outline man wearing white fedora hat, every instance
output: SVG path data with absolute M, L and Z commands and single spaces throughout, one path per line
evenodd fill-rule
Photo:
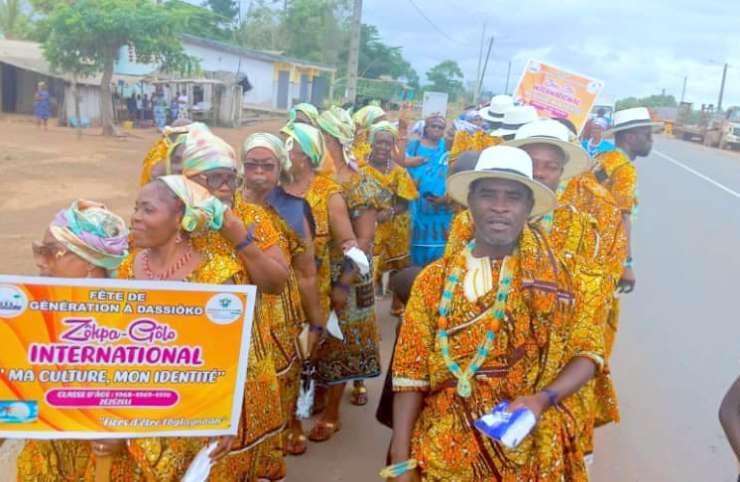
M 495 95 L 491 100 L 488 106 L 482 108 L 479 112 L 481 118 L 489 124 L 489 129 L 492 130 L 498 129 L 503 121 L 504 116 L 507 111 L 514 107 L 514 102 L 512 97 L 508 95 Z
M 528 220 L 551 211 L 556 205 L 555 193 L 533 178 L 531 157 L 522 150 L 508 145 L 484 149 L 474 170 L 459 172 L 448 178 L 448 195 L 470 209 L 476 227 L 473 240 L 462 251 L 431 263 L 416 279 L 405 313 L 393 361 L 394 423 L 390 454 L 392 464 L 381 473 L 400 482 L 429 480 L 565 480 L 579 482 L 588 480 L 581 447 L 570 431 L 570 408 L 579 401 L 572 397 L 602 367 L 604 337 L 583 310 L 583 293 L 566 265 L 553 252 L 545 236 L 527 225 Z M 508 412 L 526 408 L 536 424 L 515 451 L 507 450 L 474 428 L 472 423 L 490 412 L 499 404 L 509 400 Z
M 503 120 L 499 128 L 491 132 L 491 136 L 503 138 L 506 141 L 513 140 L 517 130 L 525 124 L 538 120 L 539 116 L 536 109 L 528 105 L 515 106 L 505 112 Z
M 631 236 L 631 217 L 638 207 L 637 188 L 637 171 L 633 163 L 638 157 L 645 157 L 650 154 L 653 143 L 652 134 L 653 128 L 662 124 L 651 119 L 648 109 L 643 107 L 638 107 L 617 111 L 614 115 L 614 126 L 611 130 L 614 136 L 617 149 L 597 156 L 597 165 L 593 172 L 597 180 L 609 190 L 623 213 L 624 224 L 628 241 L 628 256 L 622 278 L 619 284 L 619 291 L 629 293 L 633 291 L 636 280 L 632 267 Z

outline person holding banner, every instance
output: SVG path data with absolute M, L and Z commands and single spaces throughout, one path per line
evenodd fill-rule
M 104 205 L 92 201 L 77 200 L 69 208 L 59 211 L 47 229 L 42 241 L 32 243 L 34 260 L 41 276 L 67 278 L 108 278 L 126 258 L 128 246 L 128 231 L 122 218 L 106 209 Z M 97 461 L 108 460 L 99 465 L 103 473 L 114 455 L 119 465 L 130 468 L 130 480 L 136 480 L 136 474 L 141 474 L 125 448 L 125 439 L 92 441 L 70 440 L 28 440 L 17 460 L 17 476 L 20 481 L 34 481 L 63 482 L 95 477 Z
M 175 281 L 215 284 L 231 284 L 239 281 L 244 275 L 242 266 L 234 257 L 197 249 L 192 241 L 193 235 L 209 230 L 219 230 L 223 224 L 227 207 L 202 187 L 183 176 L 173 175 L 161 177 L 145 185 L 139 193 L 131 222 L 131 228 L 136 249 L 121 264 L 118 278 L 125 279 Z M 159 438 L 132 439 L 128 441 L 129 452 L 142 473 L 144 480 L 171 481 L 180 480 L 194 457 L 204 445 L 204 440 L 197 438 L 171 437 Z M 219 460 L 226 456 L 234 443 L 234 437 L 219 437 L 217 447 L 210 455 L 213 460 Z M 216 475 L 219 464 L 213 468 Z M 228 477 L 216 480 L 233 480 Z M 253 339 L 252 344 L 258 343 Z
M 296 403 L 298 398 L 302 357 L 298 349 L 300 343 L 299 336 L 305 323 L 309 323 L 309 333 L 308 354 L 312 352 L 325 324 L 319 300 L 318 280 L 313 241 L 315 234 L 315 223 L 309 204 L 303 199 L 287 193 L 280 184 L 291 180 L 290 168 L 291 163 L 282 141 L 270 133 L 255 133 L 244 140 L 241 158 L 245 175 L 244 189 L 236 195 L 236 206 L 237 212 L 243 203 L 254 203 L 263 207 L 280 233 L 279 245 L 285 257 L 291 260 L 291 274 L 286 288 L 280 296 L 264 295 L 263 306 L 271 312 L 270 318 L 273 322 L 271 328 L 275 349 L 273 353 L 278 377 L 284 418 L 288 423 L 289 430 L 282 438 L 274 437 L 273 448 L 265 457 L 261 457 L 257 475 L 272 480 L 277 480 L 285 477 L 285 467 L 282 461 L 283 450 L 289 454 L 301 455 L 306 449 L 305 439 L 295 417 Z

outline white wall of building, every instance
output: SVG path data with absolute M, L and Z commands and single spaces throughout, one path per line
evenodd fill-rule
M 244 99 L 245 103 L 267 107 L 273 107 L 275 96 L 275 89 L 274 70 L 272 62 L 259 60 L 194 44 L 184 40 L 183 45 L 185 53 L 199 59 L 201 68 L 205 71 L 212 72 L 229 72 L 246 74 L 252 86 L 252 90 L 245 94 Z

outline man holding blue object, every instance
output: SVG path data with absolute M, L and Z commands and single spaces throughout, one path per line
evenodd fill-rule
M 483 151 L 475 169 L 454 174 L 448 181 L 448 194 L 456 201 L 469 207 L 475 226 L 475 237 L 465 249 L 448 255 L 428 266 L 417 278 L 404 317 L 393 364 L 394 424 L 390 464 L 380 475 L 400 481 L 431 480 L 480 481 L 521 480 L 588 481 L 584 459 L 570 405 L 579 401 L 572 397 L 603 365 L 603 331 L 590 320 L 583 305 L 583 291 L 567 266 L 559 261 L 541 230 L 526 223 L 529 219 L 546 214 L 555 207 L 555 193 L 532 177 L 532 160 L 524 150 L 509 146 L 496 146 Z M 509 449 L 472 427 L 504 400 L 510 402 L 508 410 L 528 409 L 537 421 L 534 428 L 515 449 Z

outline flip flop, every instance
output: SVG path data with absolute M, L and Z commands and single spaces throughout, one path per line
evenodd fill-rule
M 340 430 L 340 424 L 337 422 L 329 422 L 318 420 L 311 431 L 308 436 L 308 439 L 314 442 L 323 442 L 327 441 L 336 433 Z

